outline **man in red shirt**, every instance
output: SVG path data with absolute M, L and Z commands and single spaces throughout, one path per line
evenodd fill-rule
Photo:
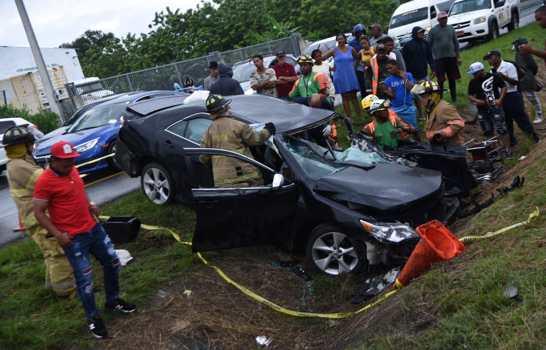
M 89 253 L 93 254 L 103 267 L 106 298 L 106 309 L 122 313 L 130 313 L 136 310 L 135 306 L 128 303 L 119 298 L 119 290 L 118 275 L 120 262 L 115 252 L 113 244 L 102 226 L 97 220 L 100 211 L 88 198 L 78 171 L 74 166 L 75 160 L 79 155 L 68 142 L 61 141 L 54 144 L 51 149 L 50 167 L 41 174 L 36 183 L 33 198 L 34 213 L 37 220 L 47 231 L 57 239 L 71 265 L 74 272 L 78 294 L 83 305 L 88 322 L 90 332 L 97 338 L 103 338 L 107 336 L 107 331 L 96 307 L 93 289 L 92 267 L 89 257 Z
M 277 63 L 273 67 L 276 74 L 277 79 L 277 83 L 276 87 L 277 91 L 277 96 L 284 99 L 288 98 L 289 94 L 292 89 L 295 82 L 298 78 L 293 66 L 285 61 L 286 55 L 283 51 L 276 54 L 277 59 Z

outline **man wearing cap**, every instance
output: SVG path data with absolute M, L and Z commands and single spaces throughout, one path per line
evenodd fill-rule
M 544 60 L 545 65 L 546 63 L 546 39 L 544 43 L 545 47 L 545 50 L 536 49 L 527 44 L 522 45 L 520 48 L 521 51 L 525 53 L 534 55 Z M 544 29 L 546 28 L 546 4 L 535 10 L 535 19 L 538 24 Z
M 427 79 L 428 73 L 428 67 L 433 68 L 433 60 L 430 45 L 424 38 L 425 34 L 425 30 L 418 26 L 417 26 L 412 29 L 412 39 L 403 46 L 402 50 L 402 54 L 406 63 L 407 71 L 410 72 L 417 81 Z
M 448 19 L 448 13 L 442 10 L 438 15 L 438 24 L 432 28 L 429 34 L 429 42 L 431 46 L 432 54 L 434 61 L 434 72 L 437 78 L 440 89 L 443 95 L 443 88 L 446 76 L 449 82 L 449 86 L 452 102 L 456 102 L 456 80 L 460 79 L 460 73 L 458 67 L 460 63 L 459 56 L 459 43 L 455 31 L 452 26 L 447 25 Z
M 518 143 L 514 133 L 513 124 L 514 120 L 520 129 L 530 137 L 532 138 L 535 143 L 539 143 L 539 138 L 532 125 L 526 112 L 522 95 L 518 90 L 518 75 L 516 66 L 509 62 L 502 60 L 500 50 L 491 50 L 483 58 L 488 61 L 492 68 L 492 74 L 497 75 L 505 82 L 507 89 L 506 95 L 502 102 L 502 106 L 504 111 L 507 130 L 510 137 L 510 145 L 514 146 Z
M 370 27 L 370 33 L 369 42 L 371 46 L 375 48 L 377 46 L 378 42 L 377 42 L 383 35 L 381 24 L 375 23 Z
M 210 90 L 210 89 L 215 82 L 219 79 L 219 70 L 218 63 L 215 61 L 211 61 L 208 67 L 209 71 L 209 75 L 204 79 L 204 89 L 206 90 Z
M 298 78 L 294 67 L 285 60 L 286 54 L 282 51 L 276 54 L 277 61 L 273 68 L 275 71 L 277 78 L 277 83 L 276 87 L 277 91 L 277 96 L 280 98 L 288 98 L 289 94 L 293 87 L 294 83 Z
M 88 255 L 91 254 L 99 261 L 103 268 L 106 299 L 105 309 L 124 314 L 134 312 L 137 308 L 119 298 L 119 288 L 118 275 L 120 263 L 110 239 L 102 226 L 97 220 L 99 210 L 88 198 L 78 171 L 75 167 L 75 158 L 79 156 L 70 143 L 60 140 L 51 147 L 51 153 L 50 166 L 39 177 L 36 183 L 33 196 L 34 213 L 37 220 L 61 245 L 72 267 L 76 281 L 76 286 L 78 294 L 83 306 L 91 334 L 97 338 L 107 337 L 107 331 L 98 311 L 95 302 L 91 262 Z
M 254 130 L 247 124 L 237 120 L 232 117 L 229 108 L 231 101 L 219 95 L 210 94 L 206 101 L 207 112 L 211 114 L 213 121 L 203 136 L 202 147 L 207 148 L 216 148 L 230 150 L 238 153 L 253 159 L 253 157 L 249 147 L 263 144 L 276 130 L 273 123 L 266 123 L 263 129 L 258 132 Z M 200 159 L 203 164 L 207 165 L 211 164 L 212 168 L 215 187 L 246 187 L 263 185 L 263 178 L 257 168 L 250 164 L 231 157 L 202 155 Z
M 502 79 L 497 75 L 486 73 L 484 65 L 480 62 L 476 62 L 469 65 L 468 73 L 473 77 L 468 86 L 468 97 L 471 103 L 477 107 L 478 111 L 478 119 L 485 137 L 492 137 L 496 131 L 498 135 L 504 135 L 506 132 L 504 120 L 502 113 L 502 106 L 507 90 L 506 85 Z
M 362 37 L 365 35 L 366 31 L 364 24 L 359 23 L 354 26 L 352 31 L 353 37 L 349 42 L 349 46 L 353 47 L 357 53 L 361 51 L 363 47 L 360 42 Z M 365 66 L 361 64 L 357 64 L 355 67 L 355 72 L 360 86 L 361 96 L 366 96 L 365 70 Z
M 2 142 L 5 148 L 8 159 L 6 172 L 10 193 L 16 205 L 25 228 L 31 239 L 37 244 L 43 255 L 45 266 L 45 282 L 46 288 L 51 289 L 57 296 L 66 297 L 74 293 L 75 285 L 71 267 L 62 249 L 55 238 L 50 236 L 46 230 L 38 224 L 33 212 L 32 197 L 36 181 L 43 171 L 41 167 L 37 165 L 32 156 L 32 149 L 34 142 L 34 137 L 27 127 L 16 126 L 9 129 L 4 133 Z
M 322 73 L 313 72 L 313 59 L 309 56 L 303 55 L 298 58 L 297 62 L 300 66 L 302 76 L 297 80 L 289 94 L 290 99 L 294 102 L 314 107 L 329 109 L 333 109 L 333 99 L 328 95 L 329 85 L 329 79 Z

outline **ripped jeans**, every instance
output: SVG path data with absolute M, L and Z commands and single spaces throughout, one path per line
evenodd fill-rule
M 106 304 L 113 304 L 118 297 L 119 291 L 118 274 L 120 266 L 119 260 L 114 250 L 113 244 L 101 224 L 97 224 L 90 232 L 74 236 L 70 245 L 63 248 L 66 256 L 72 266 L 76 282 L 77 291 L 84 308 L 85 313 L 88 320 L 98 316 L 93 289 L 92 265 L 89 256 L 89 252 L 99 261 L 103 268 L 106 299 Z

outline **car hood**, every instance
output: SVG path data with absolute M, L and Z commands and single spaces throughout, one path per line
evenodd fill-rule
M 68 128 L 68 126 L 63 126 L 61 127 L 56 129 L 44 135 L 41 140 L 45 140 L 50 138 L 55 137 L 59 135 L 63 135 L 66 131 Z
M 456 15 L 450 15 L 448 24 L 453 25 L 458 24 L 458 23 L 471 21 L 477 18 L 482 17 L 486 17 L 487 19 L 491 13 L 489 9 L 484 9 L 486 10 L 479 10 L 468 12 L 461 13 Z
M 104 132 L 111 128 L 116 126 L 111 125 L 107 125 L 99 127 L 80 131 L 72 133 L 62 133 L 50 136 L 51 134 L 55 133 L 58 129 L 53 132 L 46 135 L 41 139 L 36 146 L 35 155 L 40 156 L 48 155 L 50 151 L 51 146 L 57 142 L 62 141 L 60 140 L 70 142 L 73 146 L 77 146 L 83 143 L 102 136 Z
M 349 202 L 380 210 L 391 210 L 397 207 L 405 205 L 428 196 L 439 190 L 442 184 L 441 173 L 432 170 L 408 167 L 393 163 L 379 163 L 374 168 L 367 170 L 351 166 L 328 176 L 320 178 L 314 186 L 314 191 L 329 194 L 332 199 Z

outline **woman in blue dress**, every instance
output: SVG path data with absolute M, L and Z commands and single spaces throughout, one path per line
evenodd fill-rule
M 325 60 L 330 57 L 334 56 L 334 74 L 333 81 L 336 93 L 340 93 L 342 97 L 344 111 L 347 116 L 351 118 L 351 105 L 353 106 L 354 110 L 357 115 L 361 115 L 361 109 L 357 99 L 357 92 L 360 88 L 355 71 L 355 62 L 358 62 L 358 54 L 354 48 L 348 45 L 346 36 L 342 33 L 336 35 L 337 47 L 326 52 L 323 58 Z

